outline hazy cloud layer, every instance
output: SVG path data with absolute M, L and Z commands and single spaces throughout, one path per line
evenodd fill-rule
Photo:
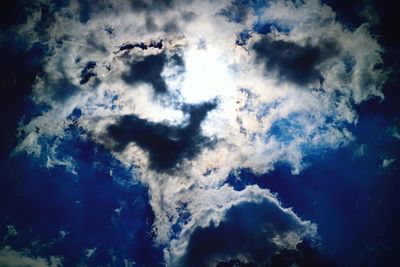
M 317 239 L 316 226 L 297 217 L 292 211 L 284 209 L 275 195 L 256 186 L 249 186 L 239 192 L 225 182 L 229 174 L 240 168 L 248 168 L 257 173 L 267 173 L 279 162 L 289 163 L 293 173 L 298 173 L 308 164 L 303 157 L 328 148 L 335 148 L 347 144 L 353 137 L 347 126 L 357 122 L 354 106 L 373 97 L 383 98 L 381 88 L 385 80 L 385 73 L 380 67 L 382 49 L 364 24 L 353 31 L 344 28 L 335 18 L 335 13 L 327 6 L 315 0 L 294 3 L 290 1 L 273 1 L 266 6 L 220 1 L 121 1 L 93 4 L 89 1 L 72 1 L 62 8 L 42 1 L 52 11 L 52 20 L 43 25 L 43 12 L 35 8 L 25 24 L 17 26 L 18 33 L 32 43 L 41 42 L 48 47 L 43 72 L 35 78 L 32 100 L 48 108 L 21 127 L 20 141 L 14 152 L 24 151 L 44 160 L 44 166 L 64 165 L 69 171 L 77 173 L 73 158 L 57 156 L 57 148 L 72 125 L 83 130 L 81 138 L 88 138 L 108 149 L 113 156 L 132 169 L 132 179 L 139 180 L 149 187 L 151 205 L 156 215 L 154 226 L 157 244 L 165 245 L 164 258 L 169 265 L 181 265 L 187 250 L 191 254 L 201 231 L 219 234 L 230 227 L 229 220 L 242 205 L 257 205 L 255 214 L 248 214 L 250 220 L 268 224 L 267 250 L 273 252 L 294 247 L 304 239 Z M 204 250 L 204 262 L 219 256 L 230 257 L 244 251 L 257 260 L 256 251 L 234 239 L 233 251 L 219 251 L 220 256 Z M 237 230 L 245 234 L 253 230 L 241 224 Z M 264 211 L 273 213 L 273 217 L 265 216 Z

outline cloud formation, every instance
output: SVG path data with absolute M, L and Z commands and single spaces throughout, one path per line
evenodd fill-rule
M 129 143 L 134 143 L 149 153 L 150 166 L 158 170 L 164 170 L 173 167 L 183 159 L 191 159 L 203 148 L 210 145 L 211 141 L 200 135 L 200 125 L 205 118 L 208 112 L 216 107 L 216 103 L 205 103 L 201 105 L 188 107 L 188 111 L 190 118 L 188 124 L 183 127 L 169 126 L 159 123 L 154 123 L 141 119 L 134 115 L 126 115 L 121 117 L 116 123 L 107 127 L 107 132 L 112 139 L 116 144 L 113 150 L 120 152 L 124 150 Z
M 277 71 L 280 82 L 288 81 L 293 82 L 299 85 L 305 85 L 314 81 L 319 81 L 321 85 L 323 82 L 323 76 L 317 68 L 318 66 L 328 59 L 340 54 L 340 49 L 334 40 L 321 40 L 317 47 L 309 44 L 302 46 L 292 42 L 288 42 L 281 40 L 271 40 L 270 38 L 266 37 L 253 44 L 252 49 L 256 52 L 258 62 L 265 62 L 265 72 Z
M 363 24 L 352 32 L 336 21 L 333 9 L 315 0 L 301 2 L 273 1 L 267 5 L 247 4 L 236 1 L 230 4 L 223 1 L 121 1 L 95 6 L 86 1 L 72 1 L 65 6 L 55 7 L 48 3 L 55 19 L 43 27 L 40 11 L 34 10 L 27 23 L 18 27 L 18 33 L 32 42 L 43 42 L 49 47 L 42 74 L 36 77 L 32 98 L 38 104 L 48 108 L 20 128 L 22 138 L 14 153 L 25 151 L 37 157 L 46 158 L 46 166 L 63 165 L 75 172 L 72 158 L 58 156 L 57 147 L 66 137 L 68 127 L 80 127 L 82 135 L 77 138 L 87 138 L 108 149 L 113 156 L 132 169 L 132 177 L 148 186 L 155 217 L 154 228 L 157 243 L 165 246 L 164 254 L 167 265 L 175 266 L 186 260 L 185 253 L 199 253 L 192 249 L 201 239 L 200 232 L 220 234 L 231 226 L 229 222 L 245 204 L 256 212 L 248 218 L 255 223 L 268 221 L 267 245 L 258 249 L 272 251 L 262 257 L 267 257 L 280 250 L 292 248 L 303 239 L 317 239 L 315 225 L 299 218 L 291 211 L 283 208 L 276 195 L 256 186 L 249 186 L 238 192 L 226 181 L 229 174 L 240 168 L 249 168 L 255 173 L 267 173 L 278 163 L 289 163 L 293 173 L 298 173 L 309 164 L 303 160 L 308 155 L 347 144 L 353 137 L 347 127 L 358 120 L 354 106 L 373 97 L 384 98 L 381 91 L 386 75 L 380 66 L 382 49 Z M 221 256 L 239 257 L 240 251 L 247 251 L 249 260 L 266 261 L 248 246 L 235 244 L 230 252 L 220 251 Z M 245 234 L 252 231 L 243 221 L 236 230 Z M 202 261 L 213 261 L 214 252 L 205 250 Z M 268 219 L 265 213 L 274 215 Z
M 20 252 L 15 251 L 7 247 L 0 250 L 0 265 L 6 267 L 30 266 L 33 267 L 55 267 L 62 266 L 60 257 L 52 256 L 49 260 L 44 258 L 38 257 L 30 257 Z
M 268 266 L 271 255 L 272 256 L 283 248 L 288 249 L 296 249 L 296 247 L 304 237 L 316 236 L 316 230 L 310 222 L 303 222 L 290 210 L 282 210 L 279 206 L 267 201 L 256 204 L 254 203 L 244 203 L 232 208 L 227 212 L 223 221 L 217 226 L 213 225 L 203 228 L 199 228 L 195 230 L 191 237 L 188 245 L 187 252 L 183 260 L 183 266 L 215 266 L 221 262 L 228 262 L 231 260 L 239 260 L 243 263 L 250 264 L 257 266 Z

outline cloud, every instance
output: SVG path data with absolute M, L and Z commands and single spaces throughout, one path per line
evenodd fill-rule
M 86 84 L 92 77 L 96 77 L 97 74 L 94 72 L 93 71 L 96 66 L 96 62 L 92 61 L 89 61 L 86 65 L 82 70 L 81 75 L 81 79 L 79 83 L 82 85 L 82 84 Z
M 321 40 L 319 44 L 315 46 L 308 44 L 301 46 L 295 43 L 281 40 L 272 40 L 266 36 L 252 45 L 252 49 L 257 53 L 257 61 L 265 63 L 265 71 L 267 75 L 270 72 L 276 72 L 280 81 L 289 81 L 301 85 L 305 85 L 318 80 L 322 85 L 323 81 L 323 77 L 317 67 L 326 60 L 340 54 L 340 49 L 338 44 L 333 40 Z
M 155 214 L 154 230 L 156 243 L 163 246 L 166 262 L 172 266 L 184 257 L 187 246 L 204 241 L 191 239 L 196 230 L 215 233 L 231 227 L 231 217 L 245 202 L 262 221 L 268 221 L 258 204 L 266 200 L 266 210 L 273 215 L 270 228 L 276 235 L 265 234 L 273 251 L 292 247 L 308 236 L 299 232 L 312 224 L 298 218 L 293 212 L 283 209 L 276 196 L 265 190 L 253 186 L 237 192 L 226 183 L 229 174 L 239 168 L 249 168 L 256 174 L 266 173 L 282 162 L 290 165 L 295 175 L 308 165 L 307 156 L 346 145 L 354 139 L 349 127 L 357 122 L 356 105 L 373 97 L 383 98 L 382 87 L 387 74 L 381 67 L 383 50 L 366 25 L 350 31 L 336 21 L 334 10 L 318 1 L 274 1 L 265 6 L 236 1 L 231 4 L 221 1 L 121 1 L 93 5 L 86 1 L 72 1 L 66 6 L 52 9 L 53 20 L 45 25 L 40 23 L 40 11 L 33 12 L 26 24 L 17 29 L 19 35 L 32 43 L 43 41 L 48 47 L 42 72 L 36 77 L 31 98 L 37 105 L 47 107 L 38 115 L 20 126 L 20 143 L 14 153 L 27 152 L 43 160 L 48 167 L 63 165 L 75 172 L 73 159 L 58 152 L 62 143 L 73 138 L 86 139 L 106 148 L 114 157 L 132 170 L 132 178 L 148 185 L 151 205 Z M 244 244 L 232 248 L 232 255 L 250 247 Z M 238 225 L 238 231 L 245 233 L 253 230 L 245 225 Z M 215 256 L 212 251 L 203 251 L 208 261 Z M 73 135 L 68 129 L 79 128 L 79 134 Z M 257 229 L 262 227 L 253 220 Z
M 0 250 L 0 265 L 6 267 L 19 267 L 23 266 L 40 267 L 55 267 L 62 266 L 60 258 L 53 256 L 49 260 L 44 258 L 38 257 L 31 257 L 23 253 L 13 250 L 8 247 L 6 247 Z
M 382 163 L 382 167 L 385 168 L 387 168 L 394 163 L 396 159 L 392 158 L 386 158 L 388 159 L 383 159 Z
M 241 23 L 245 21 L 250 12 L 248 4 L 247 6 L 244 1 L 240 1 L 234 0 L 226 7 L 221 9 L 218 13 L 220 15 L 225 17 L 227 21 L 232 22 Z
M 107 133 L 115 143 L 114 151 L 120 152 L 126 148 L 129 143 L 133 142 L 143 149 L 149 152 L 151 161 L 150 166 L 155 169 L 160 170 L 165 170 L 173 167 L 184 159 L 191 159 L 203 148 L 210 145 L 212 142 L 200 134 L 200 125 L 209 111 L 215 108 L 216 103 L 205 103 L 197 106 L 191 106 L 187 108 L 190 118 L 188 124 L 182 127 L 170 126 L 160 123 L 153 123 L 133 115 L 126 115 L 118 119 L 117 123 L 107 127 Z
M 394 126 L 390 126 L 387 130 L 388 134 L 398 140 L 400 140 L 400 134 L 399 127 L 396 125 L 392 125 Z
M 141 60 L 134 62 L 130 63 L 130 68 L 128 72 L 122 74 L 122 78 L 126 83 L 131 84 L 135 84 L 141 82 L 148 83 L 152 85 L 156 93 L 165 93 L 167 90 L 167 86 L 164 79 L 161 76 L 162 71 L 163 71 L 166 58 L 165 54 L 161 53 L 156 55 L 150 55 Z
M 14 225 L 8 225 L 6 226 L 7 230 L 7 235 L 10 236 L 14 236 L 18 235 L 18 232 Z
M 355 149 L 354 156 L 359 157 L 361 157 L 365 155 L 367 149 L 367 145 L 365 144 L 361 144 L 358 148 L 356 151 Z
M 97 247 L 93 247 L 95 248 L 90 248 L 86 249 L 86 253 L 85 254 L 86 258 L 90 258 L 95 253 L 97 249 Z
M 271 252 L 294 246 L 301 240 L 306 238 L 313 241 L 318 241 L 316 225 L 308 221 L 303 221 L 290 209 L 283 208 L 281 203 L 277 200 L 275 195 L 266 190 L 261 189 L 257 186 L 248 186 L 241 191 L 236 191 L 227 184 L 217 189 L 200 190 L 197 197 L 188 196 L 188 201 L 181 212 L 192 210 L 194 213 L 188 213 L 184 220 L 178 219 L 177 224 L 182 229 L 172 241 L 170 249 L 164 251 L 167 265 L 174 266 L 181 266 L 192 265 L 195 261 L 199 263 L 208 261 L 216 255 L 229 256 L 235 257 L 246 245 L 253 246 L 257 246 L 257 240 L 251 237 L 254 232 L 261 231 L 263 236 L 270 239 Z M 231 255 L 223 255 L 225 250 L 229 253 L 229 245 L 222 240 L 222 236 L 227 237 L 227 229 L 234 231 L 239 235 L 235 237 L 231 233 L 231 247 L 238 249 L 231 251 Z M 244 209 L 249 211 L 242 214 L 243 220 L 236 218 L 237 214 Z M 242 247 L 240 239 L 248 237 L 246 244 Z M 211 247 L 203 246 L 202 242 L 207 242 Z M 193 247 L 202 246 L 203 251 Z M 264 246 L 266 242 L 261 242 L 260 246 Z M 215 241 L 210 237 L 215 234 Z M 269 257 L 266 250 L 265 258 Z M 204 253 L 201 255 L 193 255 L 197 253 Z M 238 225 L 233 226 L 237 220 Z M 266 219 L 267 215 L 272 217 Z M 212 232 L 205 235 L 208 231 Z M 224 249 L 225 244 L 227 249 Z
M 289 210 L 283 211 L 276 203 L 265 201 L 259 203 L 245 203 L 235 206 L 228 210 L 223 220 L 217 225 L 213 225 L 203 228 L 197 228 L 191 236 L 184 259 L 182 259 L 182 266 L 216 266 L 218 262 L 234 260 L 239 260 L 246 263 L 251 263 L 257 266 L 264 266 L 268 264 L 270 257 L 283 249 L 295 249 L 296 247 L 304 237 L 314 238 L 316 234 L 315 225 L 308 222 L 301 221 L 294 213 Z

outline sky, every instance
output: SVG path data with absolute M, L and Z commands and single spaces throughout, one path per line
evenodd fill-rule
M 40 1 L 19 0 L 1 4 L 0 13 L 0 124 L 0 266 L 275 266 L 398 266 L 400 206 L 397 196 L 399 188 L 400 149 L 399 68 L 400 43 L 395 25 L 399 24 L 396 5 L 385 1 L 361 0 L 344 1 L 180 0 L 136 0 L 90 1 L 86 0 Z

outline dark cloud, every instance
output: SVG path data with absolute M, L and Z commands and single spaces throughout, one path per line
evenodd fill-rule
M 89 61 L 86 65 L 81 72 L 81 77 L 80 84 L 86 84 L 92 77 L 96 77 L 97 75 L 97 74 L 93 72 L 93 71 L 96 66 L 96 62 L 94 61 Z
M 86 41 L 88 46 L 87 50 L 91 50 L 98 51 L 102 52 L 104 54 L 108 53 L 108 51 L 105 45 L 99 42 L 98 41 L 94 33 L 90 33 L 87 37 L 87 41 Z M 110 28 L 107 28 L 106 32 L 111 36 L 112 34 L 112 30 L 110 34 Z
M 248 15 L 249 11 L 249 5 L 248 1 L 244 0 L 233 0 L 231 4 L 225 8 L 222 9 L 217 13 L 225 17 L 227 21 L 232 22 L 240 23 L 245 21 Z
M 277 235 L 281 235 L 290 231 L 299 232 L 305 229 L 300 224 L 295 217 L 282 211 L 279 206 L 271 202 L 265 201 L 259 204 L 255 203 L 245 203 L 231 208 L 227 213 L 225 219 L 217 226 L 212 225 L 208 227 L 196 229 L 189 242 L 186 255 L 183 259 L 183 266 L 206 266 L 220 262 L 220 266 L 234 266 L 228 264 L 239 263 L 245 256 L 247 264 L 249 262 L 258 266 L 266 266 L 270 260 L 271 256 L 277 253 L 279 249 L 272 239 Z M 241 266 L 253 266 L 242 264 Z
M 316 81 L 323 82 L 323 78 L 318 68 L 319 65 L 325 61 L 339 54 L 340 50 L 339 44 L 333 40 L 329 39 L 323 40 L 316 46 L 309 44 L 302 46 L 295 43 L 281 40 L 273 40 L 269 37 L 265 37 L 253 44 L 252 48 L 256 53 L 257 61 L 265 64 L 265 71 L 268 72 L 273 71 L 277 73 L 279 80 L 286 81 L 301 85 L 305 85 L 311 82 Z
M 332 262 L 328 257 L 326 253 L 312 246 L 309 241 L 305 240 L 296 246 L 296 249 L 284 249 L 278 253 L 271 256 L 267 264 L 261 266 L 278 267 L 291 267 L 295 266 L 304 267 L 333 267 L 337 265 Z M 215 267 L 251 267 L 260 266 L 260 265 L 256 263 L 252 262 L 245 262 L 235 259 L 236 260 L 223 261 L 219 262 Z
M 47 78 L 44 79 L 47 81 L 47 87 L 45 88 L 46 92 L 53 101 L 59 102 L 63 102 L 67 100 L 72 96 L 76 94 L 80 89 L 80 88 L 72 83 L 71 82 L 68 78 L 64 78 L 56 80 L 53 81 Z
M 289 267 L 293 266 L 306 267 L 322 267 L 320 266 L 328 267 L 332 267 L 337 266 L 324 251 L 318 249 L 312 246 L 308 240 L 304 240 L 296 246 L 296 249 L 285 249 L 273 255 L 270 259 L 270 267 Z
M 149 152 L 150 155 L 151 167 L 157 170 L 164 171 L 173 167 L 185 158 L 189 159 L 194 157 L 200 150 L 203 146 L 210 145 L 211 141 L 207 138 L 201 135 L 200 128 L 202 122 L 205 118 L 208 112 L 216 107 L 216 103 L 209 102 L 198 105 L 185 107 L 184 110 L 189 113 L 190 117 L 189 123 L 184 126 L 171 126 L 161 123 L 155 123 L 138 117 L 134 115 L 127 115 L 123 116 L 114 124 L 108 127 L 107 131 L 109 135 L 115 142 L 114 151 L 122 151 L 129 143 L 133 142 L 143 149 Z
M 257 266 L 253 263 L 246 263 L 236 259 L 234 260 L 232 260 L 220 262 L 215 266 L 217 267 L 253 267 Z
M 133 11 L 148 11 L 148 12 L 156 10 L 160 11 L 164 10 L 168 8 L 172 8 L 175 4 L 175 3 L 180 1 L 172 0 L 132 0 L 131 2 L 131 6 Z M 182 0 L 179 2 L 183 2 Z
M 121 3 L 117 1 L 100 1 L 82 0 L 78 0 L 78 11 L 77 9 L 80 23 L 87 23 L 91 19 L 100 15 L 98 14 L 107 14 L 112 13 L 119 12 Z M 148 14 L 155 11 L 163 11 L 170 8 L 174 7 L 176 2 L 182 2 L 182 0 L 178 1 L 174 0 L 129 0 L 126 2 L 130 5 L 133 12 L 142 13 L 146 13 Z M 151 23 L 145 26 L 150 26 L 147 30 L 155 29 Z
M 131 84 L 136 84 L 141 82 L 148 83 L 152 85 L 156 93 L 165 93 L 167 90 L 167 86 L 164 80 L 161 76 L 162 71 L 167 60 L 167 56 L 163 53 L 159 53 L 161 54 L 147 56 L 142 60 L 131 63 L 129 72 L 123 74 L 122 78 L 126 83 Z
M 147 83 L 151 84 L 154 90 L 158 94 L 167 92 L 167 86 L 161 74 L 166 63 L 170 62 L 174 65 L 184 68 L 184 62 L 179 54 L 175 54 L 167 56 L 165 53 L 160 53 L 160 54 L 148 56 L 138 61 L 130 62 L 130 68 L 128 72 L 122 74 L 122 78 L 126 83 L 134 85 L 138 83 Z M 162 46 L 162 42 L 153 42 L 148 46 L 159 48 Z M 124 47 L 124 49 L 132 49 L 134 45 L 129 45 L 129 47 Z
M 246 30 L 241 31 L 243 32 L 238 33 L 235 44 L 239 46 L 243 46 L 243 47 L 247 45 L 249 39 L 252 37 L 251 32 L 252 31 Z
M 276 22 L 256 22 L 252 27 L 253 31 L 254 31 L 260 34 L 267 34 L 271 32 L 272 30 L 276 30 L 280 32 L 287 33 L 290 31 L 290 27 L 284 24 L 283 24 Z
M 115 12 L 115 8 L 114 8 L 116 4 L 111 1 L 100 1 L 82 0 L 78 0 L 79 8 L 78 10 L 79 14 L 79 20 L 81 23 L 85 23 L 89 21 L 92 17 L 97 15 L 100 13 Z
M 150 43 L 148 45 L 142 42 L 138 43 L 125 44 L 120 46 L 118 51 L 114 53 L 116 53 L 127 50 L 130 50 L 135 48 L 139 48 L 143 50 L 146 50 L 150 48 L 156 48 L 161 49 L 163 48 L 163 44 L 161 39 L 160 41 L 150 41 Z

